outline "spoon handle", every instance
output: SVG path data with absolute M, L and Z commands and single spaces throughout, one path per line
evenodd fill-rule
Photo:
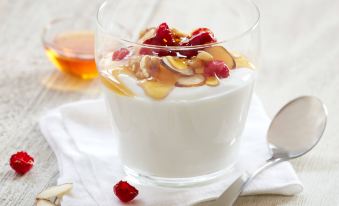
M 271 157 L 270 159 L 266 160 L 264 164 L 249 175 L 247 180 L 243 185 L 240 192 L 242 192 L 249 183 L 258 175 L 265 170 L 283 161 L 283 159 L 281 158 L 277 158 Z
M 250 174 L 246 172 L 237 179 L 240 179 L 238 184 L 233 184 L 216 200 L 215 205 L 225 205 L 226 199 L 228 199 L 228 203 L 227 206 L 232 206 L 236 201 L 247 185 L 258 175 L 263 171 L 268 168 L 271 167 L 276 164 L 283 161 L 283 159 L 279 158 L 275 158 L 271 157 L 273 158 L 267 159 L 265 163 L 251 174 Z M 230 191 L 232 191 L 232 197 L 233 195 L 232 201 L 229 201 Z

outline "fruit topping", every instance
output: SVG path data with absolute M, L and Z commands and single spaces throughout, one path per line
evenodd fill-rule
M 114 187 L 113 189 L 114 193 L 121 201 L 125 203 L 130 201 L 134 199 L 138 194 L 138 190 L 127 182 L 125 181 L 119 181 Z
M 176 86 L 181 87 L 191 87 L 204 85 L 205 81 L 205 77 L 203 75 L 199 74 L 194 74 L 196 75 L 185 77 L 181 77 L 177 79 Z
M 139 41 L 145 44 L 160 46 L 193 46 L 207 44 L 217 42 L 212 31 L 206 28 L 200 28 L 195 30 L 189 35 L 186 34 L 174 28 L 170 29 L 166 23 L 162 23 L 154 30 L 152 28 L 141 33 Z M 197 55 L 197 49 L 178 51 L 169 50 L 163 49 L 154 49 L 144 47 L 146 48 L 141 48 L 139 53 L 145 55 L 171 56 L 175 56 L 180 55 L 190 58 Z
M 19 152 L 18 152 L 10 157 L 10 165 L 12 169 L 16 171 L 17 174 L 23 175 L 30 171 L 34 164 L 34 159 L 27 153 L 23 151 Z
M 112 60 L 115 61 L 119 61 L 125 58 L 130 52 L 128 49 L 124 48 L 120 48 L 120 49 L 115 51 L 112 56 Z
M 143 41 L 144 44 L 154 45 L 161 46 L 173 46 L 177 43 L 176 42 L 172 33 L 170 29 L 166 23 L 161 23 L 158 27 L 155 32 L 155 36 L 154 36 Z M 149 55 L 168 56 L 175 56 L 176 54 L 175 52 L 165 49 L 157 49 L 145 48 L 141 48 L 139 53 L 145 55 Z
M 169 27 L 166 23 L 161 23 L 163 24 L 160 24 L 156 31 L 156 38 L 160 41 L 161 45 L 166 46 L 173 46 L 175 44 L 175 40 L 174 40 L 173 36 Z
M 220 78 L 225 78 L 229 76 L 229 69 L 226 64 L 222 61 L 218 60 L 214 60 L 207 63 L 206 64 L 204 72 L 206 76 L 210 77 L 212 76 L 216 76 Z
M 170 56 L 165 56 L 167 57 L 163 57 L 161 62 L 162 62 L 163 65 L 170 70 L 178 73 L 184 76 L 190 76 L 194 74 L 192 68 L 188 67 L 187 62 L 185 59 L 178 58 Z
M 206 28 L 202 27 L 204 28 L 198 28 L 191 32 L 192 37 L 193 36 L 199 34 L 199 33 L 208 32 L 212 34 L 213 37 L 215 35 L 213 33 L 210 29 Z
M 108 54 L 109 63 L 105 65 L 104 71 L 101 71 L 101 78 L 104 85 L 118 94 L 126 96 L 136 96 L 124 83 L 128 84 L 132 81 L 136 80 L 138 85 L 143 89 L 145 94 L 153 99 L 160 100 L 168 96 L 174 87 L 192 87 L 205 85 L 210 86 L 218 86 L 221 82 L 221 78 L 227 78 L 230 74 L 230 70 L 241 67 L 254 68 L 249 60 L 242 55 L 228 52 L 223 46 L 211 44 L 217 42 L 214 34 L 209 28 L 198 28 L 187 34 L 175 28 L 170 28 L 165 22 L 156 27 L 146 29 L 140 33 L 138 43 L 143 44 L 139 46 L 139 51 L 132 53 L 130 48 L 121 48 L 113 53 Z M 126 79 L 126 75 L 132 78 Z M 110 60 L 111 55 L 113 61 Z M 119 61 L 126 59 L 126 61 Z
M 214 60 L 218 60 L 222 61 L 226 64 L 229 69 L 234 69 L 236 65 L 235 66 L 235 62 L 232 56 L 224 47 L 220 46 L 212 46 L 214 47 L 209 47 L 204 49 L 204 51 L 208 53 L 212 56 Z
M 210 31 L 202 31 L 195 34 L 192 34 L 192 35 L 189 40 L 188 45 L 193 46 L 207 44 L 216 42 L 216 40 L 213 33 Z

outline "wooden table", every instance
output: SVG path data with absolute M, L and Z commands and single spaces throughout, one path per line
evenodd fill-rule
M 19 1 L 7 0 L 0 0 L 0 139 L 0 206 L 26 206 L 33 205 L 35 195 L 44 188 L 55 183 L 58 176 L 58 170 L 55 157 L 39 130 L 38 123 L 39 117 L 48 110 L 64 103 L 82 99 L 95 98 L 100 94 L 97 81 L 85 82 L 58 73 L 46 58 L 39 38 L 43 27 L 51 18 L 72 13 L 94 15 L 96 9 L 95 2 L 88 0 L 59 1 L 45 0 L 23 0 Z M 272 116 L 282 104 L 294 97 L 305 94 L 315 95 L 324 100 L 328 107 L 329 113 L 329 122 L 324 138 L 316 149 L 306 156 L 292 162 L 300 178 L 304 182 L 305 189 L 303 193 L 294 197 L 263 196 L 243 197 L 238 201 L 237 205 L 256 205 L 260 206 L 277 205 L 339 205 L 339 161 L 338 154 L 339 142 L 338 138 L 339 106 L 339 20 L 338 15 L 339 1 L 333 0 L 325 0 L 321 1 L 313 0 L 277 0 L 273 1 L 263 0 L 256 0 L 262 11 L 262 40 L 263 62 L 256 90 L 266 106 L 268 113 Z M 23 177 L 16 176 L 10 168 L 8 162 L 10 155 L 19 150 L 27 150 L 36 158 L 36 164 L 33 170 Z

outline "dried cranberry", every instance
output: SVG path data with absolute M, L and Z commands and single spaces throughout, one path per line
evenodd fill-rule
M 169 25 L 168 27 L 167 23 L 161 23 L 157 29 L 156 34 L 156 38 L 161 41 L 161 45 L 166 46 L 173 46 L 175 43 L 175 41 L 170 29 L 169 30 Z
M 215 75 L 220 78 L 227 78 L 229 75 L 229 69 L 226 64 L 222 61 L 216 60 L 214 60 L 207 63 L 206 64 L 204 70 L 204 74 L 207 76 L 215 76 Z
M 166 23 L 161 23 L 156 30 L 156 35 L 153 37 L 144 41 L 143 43 L 146 44 L 160 46 L 175 46 L 176 43 L 173 35 L 169 27 Z M 141 48 L 139 53 L 144 55 L 148 55 L 167 56 L 176 56 L 176 52 L 167 50 L 165 49 L 155 49 L 145 48 Z
M 149 48 L 141 48 L 139 52 L 139 54 L 144 55 L 154 55 L 153 52 L 153 50 Z
M 171 46 L 175 45 L 175 41 L 170 29 L 166 23 L 161 23 L 163 24 L 160 24 L 156 31 L 156 35 L 153 37 L 144 41 L 143 43 L 146 44 L 162 46 Z
M 189 43 L 191 46 L 200 45 L 211 43 L 217 42 L 216 41 L 216 40 L 211 32 L 204 31 L 199 33 L 195 35 L 194 35 L 190 38 Z
M 138 194 L 138 190 L 127 182 L 125 181 L 120 181 L 114 186 L 113 190 L 116 196 L 123 202 L 128 202 L 134 199 Z
M 165 49 L 157 49 L 145 48 L 141 48 L 139 52 L 140 54 L 145 55 L 156 55 L 161 57 L 162 56 L 176 56 L 176 53 L 173 51 L 172 51 Z M 157 45 L 164 46 L 159 38 L 155 37 L 148 39 L 144 41 L 144 44 Z
M 119 61 L 123 59 L 128 55 L 130 51 L 128 49 L 124 48 L 120 48 L 120 49 L 115 51 L 112 56 L 112 60 L 115 61 Z
M 18 174 L 23 175 L 27 173 L 33 167 L 34 161 L 33 157 L 32 157 L 27 153 L 23 151 L 19 152 L 16 152 L 18 153 L 12 155 L 10 159 L 10 165 L 13 170 L 15 170 Z
M 195 30 L 191 33 L 191 37 L 184 42 L 181 42 L 180 46 L 194 46 L 206 44 L 211 43 L 217 42 L 212 31 L 207 28 L 200 28 Z M 190 50 L 180 51 L 180 54 L 185 56 L 188 58 L 190 58 L 197 55 L 198 51 L 197 49 L 194 49 Z
M 207 28 L 199 28 L 197 29 L 193 31 L 192 30 L 191 36 L 193 36 L 203 32 L 208 32 L 212 34 L 214 36 L 213 32 L 209 29 Z

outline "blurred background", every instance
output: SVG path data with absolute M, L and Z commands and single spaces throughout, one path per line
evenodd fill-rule
M 264 0 L 255 0 L 261 11 L 261 52 L 262 62 L 256 88 L 256 92 L 262 100 L 269 115 L 272 116 L 285 102 L 299 95 L 315 95 L 322 99 L 329 108 L 329 120 L 327 129 L 323 140 L 318 147 L 308 155 L 292 162 L 305 186 L 304 192 L 296 197 L 277 197 L 273 196 L 249 197 L 242 197 L 238 205 L 339 205 L 339 186 L 339 160 L 337 150 L 339 143 L 337 136 L 339 132 L 337 124 L 339 120 L 339 70 L 339 20 L 338 16 L 339 0 L 276 0 L 272 1 Z M 55 157 L 40 133 L 37 122 L 40 116 L 48 110 L 61 104 L 82 99 L 97 98 L 100 94 L 97 80 L 90 80 L 86 81 L 65 75 L 56 70 L 46 57 L 41 41 L 42 28 L 52 19 L 59 16 L 94 16 L 99 2 L 92 0 L 62 0 L 58 1 L 46 0 L 24 0 L 18 1 L 0 0 L 0 139 L 0 157 L 6 157 L 14 151 L 29 148 L 40 163 L 36 165 L 36 169 L 23 178 L 14 176 L 10 171 L 9 167 L 0 168 L 0 205 L 20 205 L 24 206 L 33 205 L 34 195 L 47 185 L 54 184 L 58 174 Z M 0 158 L 0 165 L 7 165 L 7 158 Z

